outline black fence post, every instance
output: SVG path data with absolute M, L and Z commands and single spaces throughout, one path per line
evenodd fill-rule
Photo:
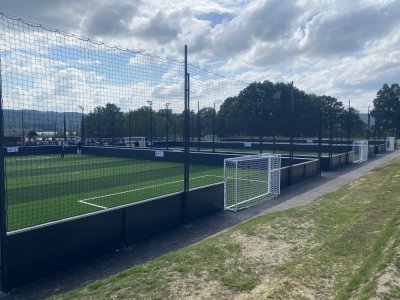
M 370 135 L 370 108 L 368 105 L 368 118 L 367 133 L 367 140 L 369 143 Z
M 332 146 L 333 128 L 333 115 L 332 117 L 333 111 L 332 113 L 333 108 L 331 106 L 329 109 L 329 170 L 333 169 L 332 168 Z
M 215 101 L 214 103 L 214 107 L 212 123 L 212 136 L 213 134 L 212 139 L 212 152 L 215 152 L 215 120 L 216 116 Z
M 351 141 L 351 111 L 350 100 L 349 98 L 348 114 L 348 129 L 347 127 L 348 131 L 348 144 L 350 147 Z
M 320 103 L 319 110 L 319 123 L 318 142 L 318 148 L 319 166 L 319 175 L 321 176 L 322 158 L 322 144 L 323 126 L 323 113 L 322 106 Z
M 167 103 L 165 104 L 166 108 L 165 118 L 166 122 L 165 126 L 166 134 L 166 148 L 168 151 L 169 147 L 169 109 L 168 111 L 170 103 Z
M 198 144 L 197 148 L 198 152 L 200 151 L 200 147 L 201 131 L 201 121 L 200 116 L 199 101 L 198 102 L 197 119 L 197 140 Z
M 289 186 L 291 187 L 293 184 L 293 170 L 294 142 L 294 128 L 296 125 L 297 124 L 292 124 L 290 132 L 290 171 Z M 293 84 L 293 80 L 291 83 L 291 110 L 290 119 L 293 120 L 294 120 L 294 103 Z
M 7 272 L 6 261 L 7 245 L 6 247 L 7 239 L 6 233 L 7 231 L 7 215 L 6 211 L 7 207 L 6 201 L 5 180 L 5 165 L 4 142 L 4 129 L 3 108 L 2 85 L 1 62 L 0 58 L 0 150 L 0 170 L 1 174 L 0 178 L 0 269 L 1 267 L 0 290 L 5 292 L 7 289 Z
M 184 125 L 184 190 L 183 213 L 183 222 L 185 226 L 189 224 L 189 165 L 189 108 L 190 110 L 189 102 L 190 88 L 189 84 L 190 80 L 190 77 L 187 71 L 187 45 L 185 45 L 184 56 L 185 56 L 184 63 L 184 74 L 185 78 L 184 97 L 185 114 Z
M 132 113 L 129 109 L 128 123 L 129 139 L 129 147 L 132 147 L 132 139 L 131 141 L 132 133 Z

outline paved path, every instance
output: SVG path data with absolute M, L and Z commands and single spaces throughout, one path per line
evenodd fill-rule
M 301 193 L 261 213 L 266 214 L 271 212 L 290 208 L 309 203 L 321 196 L 328 193 L 335 191 L 341 187 L 360 177 L 369 171 L 396 158 L 400 157 L 400 149 L 391 153 L 384 155 L 379 155 L 367 163 L 362 163 L 356 168 L 349 171 L 348 167 L 342 170 L 324 173 L 323 176 L 330 180 L 322 184 L 303 193 Z
M 347 166 L 336 171 L 324 172 L 320 178 L 315 179 L 304 182 L 292 188 L 283 190 L 281 196 L 272 200 L 236 213 L 227 211 L 196 221 L 188 227 L 182 227 L 176 230 L 153 238 L 104 256 L 92 260 L 38 280 L 30 284 L 11 291 L 8 295 L 3 296 L 2 299 L 42 299 L 51 295 L 64 292 L 84 285 L 95 280 L 110 276 L 137 264 L 143 263 L 164 254 L 197 242 L 203 239 L 218 233 L 234 225 L 259 215 L 307 204 L 327 193 L 337 190 L 342 186 L 361 176 L 370 170 L 400 156 L 400 151 L 396 151 L 389 154 L 376 156 L 367 163 Z

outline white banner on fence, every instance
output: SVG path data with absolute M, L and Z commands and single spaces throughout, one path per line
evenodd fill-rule
M 155 153 L 155 157 L 164 157 L 164 151 L 158 150 L 156 150 Z
M 250 142 L 245 142 L 244 145 L 244 147 L 251 147 L 252 145 L 252 143 Z
M 16 153 L 20 150 L 19 149 L 18 147 L 7 147 L 7 153 Z

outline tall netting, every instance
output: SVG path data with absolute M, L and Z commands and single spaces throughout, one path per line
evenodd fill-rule
M 190 104 L 189 132 L 190 150 L 192 153 L 201 151 L 207 163 L 196 164 L 196 163 L 191 164 L 189 169 L 190 183 L 191 188 L 199 186 L 199 182 L 211 184 L 221 182 L 223 182 L 223 157 L 216 159 L 214 154 L 213 159 L 207 159 L 207 153 L 219 151 L 227 152 L 230 149 L 223 149 L 215 147 L 221 139 L 218 129 L 217 115 L 221 106 L 225 100 L 238 95 L 241 90 L 247 85 L 242 82 L 226 78 L 206 71 L 197 66 L 188 64 Z M 196 159 L 192 154 L 192 160 Z
M 183 163 L 179 161 L 166 161 L 164 152 L 151 149 L 157 142 L 166 142 L 165 124 L 170 123 L 169 134 L 181 139 L 183 130 L 184 90 L 184 64 L 178 61 L 161 58 L 108 46 L 0 14 L 0 54 L 1 60 L 6 152 L 6 173 L 7 225 L 9 231 L 78 215 L 102 210 L 183 190 Z M 204 176 L 201 172 L 192 177 Z
M 262 154 L 260 155 L 252 155 L 233 158 L 225 159 L 224 176 L 224 195 L 225 209 L 236 211 L 256 204 L 266 200 L 272 199 L 280 194 L 280 178 L 281 156 L 277 154 Z

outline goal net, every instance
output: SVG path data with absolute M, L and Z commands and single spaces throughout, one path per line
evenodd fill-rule
M 353 162 L 356 163 L 360 163 L 368 160 L 368 141 L 361 140 L 359 141 L 354 141 L 353 144 Z
M 236 211 L 256 204 L 260 202 L 274 198 L 280 194 L 280 177 L 281 155 L 277 154 L 261 154 L 259 155 L 252 155 L 226 159 L 224 163 L 224 205 L 226 210 L 231 210 Z
M 145 147 L 145 137 L 141 136 L 133 136 L 131 137 L 124 137 L 124 141 L 127 147 Z
M 387 137 L 386 140 L 386 151 L 394 151 L 395 145 L 395 137 Z

